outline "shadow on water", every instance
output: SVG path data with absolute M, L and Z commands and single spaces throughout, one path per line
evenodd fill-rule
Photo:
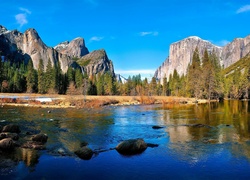
M 100 178 L 99 173 L 104 173 L 106 178 L 113 177 L 124 179 L 127 177 L 124 173 L 134 173 L 133 179 L 140 177 L 146 179 L 153 178 L 157 174 L 159 178 L 181 178 L 186 177 L 193 178 L 192 171 L 198 172 L 197 177 L 205 176 L 210 178 L 217 177 L 227 177 L 227 173 L 232 177 L 238 173 L 244 171 L 242 175 L 250 177 L 250 173 L 246 173 L 244 170 L 250 167 L 250 141 L 249 102 L 245 101 L 225 101 L 221 103 L 214 103 L 198 105 L 178 105 L 152 106 L 131 106 L 107 107 L 100 109 L 53 109 L 48 114 L 48 109 L 21 107 L 7 107 L 0 108 L 0 125 L 3 125 L 12 123 L 20 125 L 21 135 L 27 132 L 36 133 L 46 133 L 49 138 L 46 146 L 46 150 L 41 151 L 19 148 L 10 153 L 0 153 L 0 177 L 18 177 L 21 173 L 23 178 L 41 178 L 46 166 L 60 161 L 57 167 L 54 167 L 53 171 L 46 169 L 49 175 L 44 178 L 52 178 L 54 171 L 65 176 L 63 172 L 69 169 L 75 174 L 74 178 L 78 179 L 84 175 L 89 178 Z M 142 138 L 148 143 L 158 144 L 160 147 L 148 148 L 143 154 L 124 158 L 115 151 L 109 151 L 122 141 L 135 138 Z M 86 143 L 92 150 L 103 153 L 97 154 L 89 161 L 79 160 L 74 153 L 81 145 Z M 221 173 L 209 174 L 219 166 L 225 166 Z M 181 174 L 171 168 L 181 168 Z M 85 168 L 86 172 L 80 172 L 79 167 Z M 230 173 L 226 168 L 230 169 L 237 168 Z M 162 128 L 157 129 L 152 126 L 158 126 Z M 237 162 L 237 165 L 227 162 Z M 163 172 L 169 172 L 168 176 Z M 141 177 L 139 173 L 145 173 Z M 218 164 L 213 166 L 214 161 Z M 59 152 L 63 150 L 63 154 Z M 133 161 L 133 165 L 129 164 Z M 202 171 L 206 168 L 205 172 Z M 130 168 L 124 168 L 130 166 Z

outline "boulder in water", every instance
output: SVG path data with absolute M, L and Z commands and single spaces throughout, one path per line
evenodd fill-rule
M 147 144 L 144 140 L 139 138 L 140 139 L 132 139 L 126 140 L 120 143 L 116 146 L 116 149 L 120 154 L 125 155 L 132 155 L 139 154 L 146 150 L 147 148 Z
M 45 143 L 47 142 L 48 136 L 45 134 L 38 134 L 33 136 L 32 136 L 31 140 L 34 141 L 38 142 Z
M 11 133 L 8 132 L 4 133 L 0 133 L 0 140 L 6 138 L 10 138 L 16 141 L 16 140 L 20 139 L 19 138 L 18 134 L 14 133 Z
M 4 126 L 2 130 L 2 132 L 19 133 L 21 132 L 19 126 L 14 124 L 10 124 L 5 126 Z
M 75 153 L 78 157 L 82 159 L 87 160 L 91 159 L 94 153 L 89 147 L 85 146 L 79 149 L 80 150 L 75 151 Z
M 8 150 L 13 149 L 15 145 L 14 144 L 12 139 L 10 138 L 7 138 L 0 140 L 0 149 L 3 150 Z

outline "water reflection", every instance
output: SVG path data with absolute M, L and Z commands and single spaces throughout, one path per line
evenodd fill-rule
M 165 123 L 169 127 L 165 130 L 169 135 L 170 142 L 167 146 L 176 153 L 178 157 L 184 157 L 190 160 L 194 158 L 206 157 L 212 146 L 214 152 L 222 150 L 217 146 L 212 145 L 215 144 L 225 144 L 228 149 L 233 155 L 242 154 L 249 159 L 249 139 L 250 135 L 249 130 L 249 102 L 245 101 L 226 101 L 223 103 L 213 103 L 201 105 L 189 106 L 167 106 L 163 108 L 166 111 L 159 111 L 165 121 Z M 197 124 L 207 125 L 205 126 L 191 126 Z
M 41 163 L 40 158 L 44 155 L 60 156 L 57 149 L 63 149 L 69 157 L 74 157 L 74 151 L 78 149 L 82 142 L 87 142 L 92 149 L 96 150 L 114 148 L 120 141 L 132 138 L 142 138 L 147 142 L 159 144 L 157 152 L 161 155 L 160 161 L 167 157 L 168 154 L 181 162 L 186 162 L 193 165 L 199 164 L 201 162 L 205 164 L 212 158 L 220 157 L 221 154 L 227 158 L 242 158 L 250 160 L 250 130 L 249 113 L 250 111 L 249 102 L 245 101 L 226 101 L 223 103 L 214 103 L 199 105 L 178 105 L 152 106 L 145 106 L 111 107 L 100 109 L 76 110 L 78 109 L 53 109 L 51 113 L 47 113 L 48 109 L 36 108 L 5 107 L 0 109 L 0 121 L 0 125 L 12 123 L 19 124 L 23 135 L 27 132 L 37 133 L 41 132 L 47 134 L 49 138 L 46 147 L 46 151 L 38 151 L 19 148 L 13 153 L 6 154 L 0 153 L 0 163 L 1 175 L 11 167 L 13 168 L 23 163 L 33 171 Z M 154 150 L 147 150 L 144 154 L 151 156 L 155 156 Z M 154 124 L 165 127 L 159 130 L 151 129 Z M 113 159 L 109 156 L 108 160 L 115 163 L 117 159 Z M 118 156 L 120 161 L 123 157 Z M 93 162 L 97 161 L 97 156 Z

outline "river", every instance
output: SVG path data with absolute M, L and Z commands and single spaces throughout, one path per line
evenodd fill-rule
M 127 106 L 106 107 L 98 109 L 54 109 L 4 106 L 0 108 L 0 126 L 11 123 L 20 125 L 21 135 L 27 132 L 36 133 L 46 133 L 49 137 L 46 146 L 46 150 L 34 150 L 18 148 L 13 152 L 7 153 L 0 153 L 0 179 L 124 179 L 246 179 L 250 179 L 250 104 L 246 101 L 223 101 L 225 102 L 196 105 L 177 105 Z M 154 148 L 148 147 L 142 154 L 131 156 L 120 155 L 116 150 L 109 150 L 122 141 L 136 138 L 142 138 L 148 143 L 158 144 L 160 146 Z M 86 141 L 89 147 L 97 152 L 90 160 L 82 160 L 73 153 Z M 153 129 L 154 124 L 164 128 Z

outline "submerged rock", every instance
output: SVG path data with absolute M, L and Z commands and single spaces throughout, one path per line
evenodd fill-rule
M 89 147 L 85 146 L 79 149 L 80 150 L 75 151 L 75 154 L 80 158 L 86 160 L 90 160 L 92 157 L 94 153 Z
M 151 147 L 152 148 L 160 146 L 157 144 L 147 143 L 147 147 Z
M 6 138 L 1 140 L 0 141 L 0 149 L 5 150 L 9 150 L 14 148 L 15 146 L 12 139 L 10 138 Z
M 14 124 L 10 124 L 5 126 L 4 126 L 2 130 L 2 132 L 19 133 L 21 132 L 19 126 Z
M 126 140 L 120 143 L 116 146 L 116 150 L 121 154 L 126 155 L 132 155 L 139 154 L 146 150 L 147 148 L 147 144 L 144 140 L 139 138 L 140 139 L 132 139 Z
M 164 128 L 164 127 L 156 125 L 151 127 L 154 129 L 159 129 Z
M 199 128 L 203 128 L 203 127 L 207 128 L 211 128 L 213 127 L 205 124 L 201 124 L 197 123 L 199 124 L 185 124 L 184 126 L 192 127 Z
M 38 150 L 42 150 L 46 149 L 45 145 L 41 142 L 31 141 L 29 141 L 25 143 L 21 146 L 21 148 L 25 148 Z
M 88 145 L 88 142 L 84 141 L 82 143 L 81 141 L 80 147 L 84 147 Z
M 6 132 L 8 133 L 0 133 L 0 140 L 6 138 L 10 138 L 16 141 L 17 139 L 18 141 L 19 137 L 17 133 L 12 133 Z
M 38 142 L 45 143 L 47 142 L 48 136 L 45 134 L 38 134 L 33 136 L 32 136 L 31 140 L 34 141 Z

